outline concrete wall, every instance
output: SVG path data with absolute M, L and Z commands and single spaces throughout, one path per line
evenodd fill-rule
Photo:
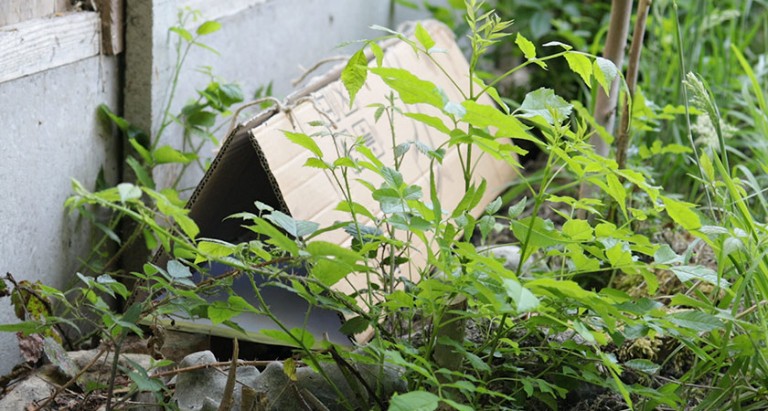
M 90 57 L 42 72 L 0 83 L 0 194 L 0 275 L 10 271 L 18 280 L 39 280 L 46 284 L 61 287 L 71 283 L 78 261 L 89 249 L 91 229 L 75 216 L 67 215 L 62 204 L 70 193 L 70 178 L 76 178 L 92 189 L 99 169 L 103 167 L 108 181 L 115 184 L 120 178 L 122 143 L 96 115 L 98 104 L 105 103 L 144 129 L 156 131 L 167 92 L 174 54 L 167 28 L 176 23 L 177 8 L 187 6 L 203 10 L 207 18 L 219 20 L 224 26 L 221 31 L 206 38 L 206 43 L 220 52 L 219 57 L 204 50 L 194 50 L 184 69 L 174 107 L 176 112 L 199 89 L 207 84 L 207 78 L 194 70 L 201 65 L 211 66 L 214 73 L 227 81 L 240 83 L 248 99 L 255 89 L 272 81 L 276 96 L 283 97 L 291 91 L 290 81 L 300 75 L 299 64 L 308 67 L 321 58 L 342 53 L 334 48 L 342 42 L 378 36 L 368 28 L 371 24 L 388 25 L 420 15 L 411 11 L 398 10 L 395 16 L 389 16 L 389 0 L 235 0 L 224 2 L 213 0 L 126 0 L 126 52 L 120 57 Z M 0 375 L 6 372 L 20 360 L 14 335 L 0 333 Z M 8 300 L 0 302 L 0 323 L 15 321 Z M 200 170 L 185 178 L 185 184 L 194 185 L 201 174 Z M 173 170 L 166 170 L 167 177 L 173 175 Z M 171 135 L 168 141 L 179 141 Z
M 0 158 L 0 242 L 0 273 L 10 272 L 17 280 L 39 281 L 60 288 L 69 285 L 79 265 L 78 259 L 90 250 L 91 229 L 78 218 L 65 212 L 63 203 L 70 194 L 71 178 L 77 179 L 91 189 L 102 166 L 108 181 L 117 181 L 120 140 L 95 115 L 99 103 L 118 104 L 116 58 L 98 56 L 0 84 L 0 140 L 2 147 Z M 0 373 L 6 373 L 19 359 L 15 335 L 0 333 Z M 15 316 L 7 298 L 0 301 L 0 323 L 15 322 Z

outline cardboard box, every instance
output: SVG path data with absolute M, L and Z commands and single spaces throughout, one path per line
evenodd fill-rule
M 318 169 L 302 167 L 309 155 L 307 150 L 290 142 L 284 135 L 284 130 L 312 134 L 315 130 L 309 122 L 333 120 L 338 135 L 364 136 L 365 144 L 386 164 L 391 164 L 393 156 L 390 127 L 385 117 L 376 122 L 371 104 L 385 102 L 390 90 L 378 76 L 371 74 L 350 108 L 348 95 L 339 78 L 342 67 L 338 67 L 287 99 L 286 110 L 271 109 L 236 127 L 225 140 L 211 166 L 189 201 L 190 215 L 200 227 L 200 238 L 214 238 L 230 242 L 246 241 L 253 233 L 241 227 L 242 221 L 225 217 L 244 211 L 257 213 L 254 202 L 261 201 L 297 219 L 317 222 L 323 227 L 350 216 L 334 209 L 344 199 L 330 177 Z M 334 312 L 312 308 L 308 318 L 306 310 L 310 309 L 302 299 L 284 290 L 264 288 L 262 292 L 275 315 L 290 328 L 308 326 L 318 341 L 324 337 L 338 343 L 349 343 L 348 338 L 337 331 L 343 320 Z M 409 45 L 398 41 L 385 44 L 383 66 L 405 68 L 420 78 L 430 80 L 443 90 L 450 100 L 458 103 L 462 101 L 461 94 L 441 70 L 425 57 L 416 55 Z M 433 54 L 452 78 L 467 91 L 469 85 L 468 64 L 447 26 L 432 21 L 422 23 L 431 34 L 441 52 Z M 212 327 L 205 321 L 176 321 L 174 328 L 267 343 L 274 343 L 258 330 L 278 328 L 268 319 L 247 313 L 232 319 L 248 331 L 246 336 L 224 327 Z M 436 177 L 443 209 L 452 210 L 464 195 L 464 184 L 457 150 L 449 149 Z M 479 154 L 475 149 L 475 177 L 486 179 L 488 188 L 478 210 L 491 201 L 514 179 L 513 169 L 507 164 Z M 394 126 L 399 142 L 418 140 L 434 149 L 448 137 L 425 125 L 399 115 Z M 429 196 L 429 160 L 412 148 L 406 156 L 401 171 L 407 184 L 421 184 L 425 197 Z M 379 210 L 378 203 L 362 185 L 354 183 L 352 190 L 354 200 L 371 210 Z M 365 277 L 353 275 L 338 284 L 337 290 L 346 292 L 365 287 Z M 407 275 L 416 280 L 416 267 L 423 267 L 426 257 L 423 246 L 413 259 Z M 322 239 L 344 245 L 349 243 L 350 237 L 341 230 L 325 234 Z M 315 139 L 329 160 L 333 161 L 333 142 L 330 137 Z M 436 108 L 420 105 L 404 105 L 407 111 L 442 116 Z M 235 283 L 236 292 L 253 303 L 251 285 Z M 381 184 L 381 178 L 370 172 L 356 176 L 377 186 Z M 489 98 L 482 103 L 492 104 Z

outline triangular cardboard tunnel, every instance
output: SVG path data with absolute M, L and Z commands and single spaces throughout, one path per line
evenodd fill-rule
M 349 217 L 335 209 L 343 197 L 331 178 L 319 169 L 302 166 L 310 155 L 307 150 L 290 142 L 284 135 L 284 130 L 311 134 L 318 130 L 310 122 L 334 123 L 333 133 L 339 138 L 352 138 L 363 136 L 366 146 L 385 163 L 392 163 L 393 151 L 390 125 L 385 117 L 376 122 L 374 103 L 384 103 L 391 90 L 376 76 L 370 75 L 351 108 L 347 92 L 339 80 L 340 67 L 290 97 L 283 109 L 272 109 L 236 127 L 225 140 L 210 168 L 189 201 L 190 215 L 200 228 L 199 236 L 233 242 L 247 240 L 251 232 L 241 227 L 242 221 L 226 217 L 239 212 L 257 212 L 254 202 L 265 203 L 297 219 L 317 222 L 323 227 Z M 416 55 L 410 46 L 402 42 L 393 42 L 384 46 L 383 66 L 402 68 L 437 85 L 450 101 L 459 103 L 464 99 L 456 86 L 469 90 L 468 65 L 449 28 L 435 22 L 423 22 L 436 43 L 433 56 L 442 69 L 423 56 Z M 337 343 L 351 343 L 338 331 L 344 320 L 337 313 L 315 309 L 306 317 L 308 306 L 301 298 L 286 291 L 275 288 L 262 290 L 273 313 L 290 328 L 307 326 L 318 342 L 325 337 Z M 259 333 L 261 329 L 278 329 L 271 320 L 250 314 L 243 314 L 232 319 L 248 332 L 247 337 L 225 327 L 212 327 L 208 321 L 176 321 L 174 329 L 206 333 L 266 343 L 274 342 Z M 436 176 L 442 207 L 448 210 L 453 208 L 463 196 L 464 186 L 458 152 L 449 149 Z M 475 178 L 485 178 L 488 188 L 478 210 L 491 201 L 514 180 L 513 170 L 507 163 L 475 153 Z M 393 127 L 399 142 L 416 140 L 434 149 L 449 138 L 432 128 L 403 116 L 397 116 Z M 406 155 L 401 171 L 406 183 L 421 185 L 426 196 L 429 192 L 429 160 L 413 148 Z M 374 212 L 380 208 L 369 190 L 360 185 L 352 185 L 353 199 Z M 339 291 L 349 292 L 365 285 L 365 277 L 353 275 L 338 284 Z M 317 137 L 316 141 L 331 162 L 335 159 L 334 140 L 327 136 Z M 438 110 L 420 105 L 406 105 L 398 101 L 399 106 L 408 112 L 417 112 L 442 117 Z M 350 241 L 345 231 L 339 230 L 328 234 L 321 239 L 343 245 Z M 253 292 L 250 284 L 235 283 L 235 291 L 251 302 Z M 382 180 L 372 173 L 355 176 L 378 186 Z M 427 256 L 417 250 L 411 264 L 422 264 Z M 415 272 L 403 273 L 415 280 Z M 489 98 L 482 103 L 492 104 Z

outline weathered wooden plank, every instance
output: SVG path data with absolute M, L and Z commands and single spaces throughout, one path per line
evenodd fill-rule
M 98 13 L 88 12 L 79 12 L 30 20 L 0 28 L 0 83 L 98 55 L 100 51 L 100 19 Z
M 222 2 L 218 0 L 184 0 L 180 3 L 182 7 L 188 7 L 194 10 L 199 10 L 205 20 L 216 20 L 237 14 L 247 9 L 266 2 L 266 0 L 231 0 L 226 2 Z
M 124 49 L 124 4 L 123 0 L 102 0 L 99 6 L 101 15 L 102 33 L 102 53 L 109 55 L 115 55 L 121 53 Z
M 54 13 L 55 9 L 54 0 L 0 0 L 0 26 L 10 25 L 32 19 L 46 16 Z
M 71 4 L 71 0 L 55 0 L 54 9 L 55 13 L 63 13 L 71 10 L 72 9 Z

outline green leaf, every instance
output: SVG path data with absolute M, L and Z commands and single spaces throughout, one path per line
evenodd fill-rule
M 607 59 L 598 56 L 593 63 L 593 67 L 592 71 L 598 83 L 603 89 L 606 94 L 610 94 L 610 88 L 612 83 L 618 75 L 618 70 L 613 62 Z
M 417 23 L 415 31 L 415 37 L 424 48 L 428 51 L 435 45 L 435 41 L 432 38 L 429 33 L 421 24 L 422 23 Z
M 370 48 L 372 52 L 375 57 L 377 66 L 380 67 L 382 66 L 383 58 L 384 54 L 382 49 L 379 45 L 379 44 L 373 41 L 369 43 Z
M 565 53 L 565 58 L 571 70 L 578 74 L 580 76 L 587 86 L 591 88 L 591 79 L 593 71 L 592 63 L 586 55 L 576 52 L 569 51 Z
M 356 264 L 362 257 L 355 252 L 332 243 L 323 241 L 315 241 L 307 244 L 307 251 L 317 260 L 311 270 L 311 274 L 326 286 L 332 286 L 349 274 L 365 268 Z
M 392 397 L 389 406 L 388 411 L 432 411 L 438 408 L 439 402 L 439 397 L 431 393 L 424 391 L 414 391 Z
M 512 299 L 515 304 L 518 313 L 533 311 L 540 303 L 537 297 L 529 290 L 523 286 L 518 281 L 511 279 L 504 279 L 503 283 L 508 297 Z
M 532 118 L 538 116 L 542 117 L 548 124 L 560 123 L 568 117 L 572 113 L 573 106 L 567 102 L 561 97 L 556 95 L 553 90 L 545 88 L 541 88 L 527 94 L 520 108 L 523 113 L 522 117 Z
M 593 229 L 590 225 L 588 221 L 584 220 L 577 219 L 573 219 L 565 222 L 562 229 L 563 233 L 565 234 L 573 240 L 578 241 L 590 241 L 594 239 L 593 233 Z
M 179 279 L 188 278 L 192 276 L 190 269 L 185 265 L 175 260 L 170 260 L 167 265 L 167 271 L 171 278 L 175 279 Z
M 553 246 L 560 244 L 565 239 L 555 230 L 554 225 L 551 221 L 542 219 L 538 217 L 528 217 L 521 220 L 510 220 L 510 227 L 517 239 L 521 242 L 525 241 L 528 236 L 529 227 L 531 231 L 528 246 L 537 248 Z M 535 219 L 531 226 L 531 218 Z
M 267 243 L 275 246 L 295 256 L 299 254 L 299 248 L 295 241 L 286 236 L 271 224 L 265 220 L 260 218 L 257 218 L 253 220 L 254 225 L 246 227 L 250 230 L 268 237 Z
M 314 347 L 315 339 L 313 335 L 309 331 L 298 328 L 294 328 L 290 330 L 290 334 L 282 330 L 268 330 L 270 329 L 261 330 L 261 334 L 265 335 L 289 346 L 299 347 L 301 343 L 304 347 L 309 348 Z
M 527 199 L 527 197 L 523 197 L 522 199 L 508 209 L 508 217 L 512 219 L 516 218 L 523 212 L 526 205 Z
M 462 121 L 470 124 L 481 129 L 492 127 L 498 130 L 495 136 L 512 137 L 537 142 L 537 140 L 529 135 L 526 130 L 528 129 L 522 122 L 513 116 L 505 114 L 496 108 L 492 106 L 481 104 L 471 100 L 468 100 L 462 103 L 467 113 L 462 117 Z
M 350 59 L 341 74 L 341 80 L 348 92 L 350 99 L 350 107 L 352 107 L 356 95 L 363 86 L 367 78 L 367 67 L 368 61 L 363 50 L 361 49 L 356 52 Z
M 181 27 L 172 27 L 168 30 L 170 31 L 177 34 L 181 37 L 188 42 L 190 42 L 193 40 L 193 36 L 190 32 L 185 29 Z
M 126 159 L 126 162 L 134 173 L 139 183 L 145 187 L 152 189 L 154 189 L 155 185 L 153 179 L 144 167 L 132 156 L 128 156 Z
M 690 329 L 699 332 L 707 332 L 715 329 L 724 327 L 723 323 L 716 317 L 712 315 L 699 311 L 684 311 L 668 314 L 666 317 L 669 321 L 681 327 Z
M 497 197 L 497 198 L 487 205 L 485 209 L 485 213 L 489 215 L 493 215 L 496 214 L 501 207 L 502 203 L 502 201 L 501 197 Z
M 672 199 L 663 195 L 661 199 L 669 216 L 677 223 L 687 230 L 691 231 L 699 229 L 702 225 L 699 217 L 692 209 L 696 205 Z
M 684 266 L 676 266 L 669 268 L 677 277 L 681 282 L 685 282 L 695 280 L 706 282 L 723 288 L 728 288 L 731 284 L 723 278 L 718 278 L 718 273 L 710 268 L 702 266 L 690 266 L 686 265 Z
M 443 97 L 437 86 L 432 82 L 420 79 L 407 70 L 399 68 L 391 68 L 381 67 L 369 69 L 371 72 L 377 75 L 391 88 L 396 91 L 403 102 L 407 104 L 417 104 L 422 103 L 427 104 L 442 110 L 444 105 Z
M 120 201 L 124 203 L 127 201 L 140 199 L 142 195 L 141 189 L 129 183 L 120 183 L 117 187 L 118 192 L 120 196 Z
M 632 359 L 627 361 L 622 364 L 626 367 L 648 374 L 656 374 L 661 368 L 661 366 L 652 362 L 652 361 L 645 359 Z
M 297 220 L 288 215 L 279 211 L 275 211 L 265 217 L 265 218 L 284 230 L 289 234 L 296 238 L 302 237 L 311 234 L 317 230 L 319 226 L 317 223 L 308 221 Z
M 201 36 L 210 34 L 220 30 L 223 26 L 221 24 L 215 21 L 206 21 L 197 28 L 196 33 Z
M 217 117 L 216 113 L 208 111 L 201 110 L 199 111 L 195 111 L 186 117 L 187 123 L 193 126 L 197 126 L 205 128 L 209 128 L 214 126 Z
M 228 256 L 234 253 L 237 247 L 234 245 L 223 241 L 217 240 L 206 240 L 198 242 L 197 247 L 201 253 L 214 258 L 220 258 Z M 201 261 L 196 261 L 197 263 Z
M 190 218 L 184 214 L 178 213 L 172 216 L 174 220 L 182 231 L 191 239 L 194 239 L 199 233 L 199 229 L 196 223 Z
M 348 320 L 346 320 L 339 330 L 343 334 L 350 336 L 361 333 L 367 330 L 370 325 L 370 321 L 365 318 L 360 316 L 356 316 Z
M 536 58 L 536 49 L 534 44 L 526 38 L 520 33 L 518 32 L 516 36 L 515 42 L 523 53 L 527 60 L 531 60 Z
M 219 87 L 219 93 L 223 104 L 229 106 L 244 101 L 244 96 L 242 90 L 239 85 L 235 84 L 224 84 Z
M 283 131 L 286 137 L 292 142 L 308 150 L 313 153 L 316 157 L 322 158 L 323 154 L 322 151 L 317 144 L 311 137 L 307 135 L 302 133 L 298 133 L 287 131 Z
M 215 301 L 207 308 L 208 318 L 212 323 L 217 324 L 227 321 L 240 314 L 246 312 L 256 312 L 256 309 L 243 298 L 235 295 L 229 297 L 227 301 Z
M 166 145 L 158 148 L 152 152 L 153 159 L 156 164 L 177 163 L 183 164 L 187 164 L 192 161 L 194 157 L 181 152 L 168 145 Z

